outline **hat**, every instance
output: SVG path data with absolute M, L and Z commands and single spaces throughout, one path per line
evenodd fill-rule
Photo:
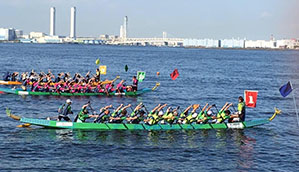
M 208 116 L 212 115 L 212 111 L 210 109 L 207 113 Z
M 163 111 L 161 111 L 163 110 L 159 111 L 158 115 L 160 116 L 163 115 Z
M 73 102 L 69 99 L 67 99 L 66 102 L 66 103 L 70 104 L 68 103 L 72 103 Z

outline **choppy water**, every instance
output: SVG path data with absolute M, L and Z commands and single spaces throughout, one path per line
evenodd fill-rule
M 220 107 L 227 101 L 237 103 L 237 98 L 246 89 L 259 91 L 257 107 L 253 109 L 247 108 L 247 119 L 266 118 L 270 117 L 274 111 L 274 106 L 282 109 L 284 113 L 272 122 L 266 125 L 242 130 L 174 131 L 160 131 L 156 132 L 140 131 L 82 131 L 60 130 L 33 128 L 29 129 L 15 128 L 19 123 L 7 118 L 5 114 L 5 108 L 10 107 L 15 114 L 27 117 L 43 118 L 56 115 L 57 107 L 65 101 L 66 97 L 52 97 L 34 96 L 24 97 L 13 95 L 0 95 L 0 108 L 2 112 L 0 116 L 0 171 L 133 171 L 279 171 L 298 171 L 299 165 L 299 135 L 292 95 L 282 98 L 278 91 L 280 86 L 290 80 L 295 88 L 299 86 L 299 51 L 232 50 L 134 47 L 70 45 L 0 44 L 0 72 L 13 71 L 28 71 L 32 69 L 46 71 L 50 69 L 54 72 L 79 72 L 84 73 L 90 70 L 94 71 L 96 67 L 95 60 L 99 57 L 102 65 L 107 65 L 107 76 L 102 78 L 114 78 L 117 74 L 126 79 L 129 85 L 134 74 L 140 70 L 146 71 L 146 79 L 139 87 L 153 87 L 156 81 L 161 82 L 161 87 L 155 92 L 143 95 L 137 98 L 131 97 L 126 98 L 114 97 L 73 97 L 73 111 L 78 112 L 81 106 L 89 100 L 96 109 L 109 104 L 131 103 L 135 105 L 142 101 L 149 109 L 160 103 L 166 103 L 183 107 L 196 103 L 215 103 Z M 174 68 L 178 68 L 180 76 L 173 82 L 169 75 Z M 129 65 L 129 71 L 125 72 L 124 65 Z M 296 98 L 299 102 L 299 93 L 295 92 Z M 159 70 L 160 76 L 155 75 Z

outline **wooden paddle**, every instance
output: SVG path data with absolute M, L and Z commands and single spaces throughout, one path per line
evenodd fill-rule
M 118 78 L 119 80 L 120 76 L 116 76 L 116 78 L 112 80 L 110 80 L 104 81 L 99 84 L 103 85 L 108 84 L 115 82 Z

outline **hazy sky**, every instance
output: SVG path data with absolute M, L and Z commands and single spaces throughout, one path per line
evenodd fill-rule
M 162 32 L 167 31 L 168 37 L 191 38 L 212 38 L 216 39 L 231 38 L 244 38 L 256 40 L 257 39 L 269 39 L 272 33 L 276 39 L 285 38 L 299 38 L 299 0 L 0 0 L 0 27 L 11 27 L 21 29 L 26 33 L 33 31 L 39 31 L 49 33 L 49 19 L 50 7 L 56 7 L 56 35 L 69 35 L 70 19 L 70 8 L 75 5 L 77 9 L 77 36 L 98 36 L 101 34 L 110 34 L 119 35 L 119 30 L 120 26 L 123 22 L 123 17 L 127 15 L 129 18 L 129 37 L 162 37 Z

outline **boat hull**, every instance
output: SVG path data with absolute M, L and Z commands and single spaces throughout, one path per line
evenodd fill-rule
M 4 93 L 10 94 L 23 95 L 27 95 L 46 96 L 108 96 L 106 93 L 65 93 L 47 92 L 38 92 L 24 91 L 20 89 L 2 88 L 0 88 L 0 91 Z M 152 91 L 152 89 L 146 88 L 142 89 L 141 89 L 135 92 L 125 92 L 121 93 L 113 92 L 109 93 L 109 96 L 136 96 Z
M 96 130 L 195 130 L 218 129 L 241 129 L 248 128 L 265 124 L 271 122 L 267 119 L 253 120 L 251 121 L 231 123 L 211 124 L 172 124 L 174 125 L 166 124 L 158 124 L 154 125 L 140 124 L 128 124 L 122 123 L 118 124 L 112 123 L 82 123 L 70 122 L 58 121 L 48 120 L 29 118 L 21 118 L 20 121 L 26 123 L 33 125 L 45 127 L 47 128 L 62 129 Z

